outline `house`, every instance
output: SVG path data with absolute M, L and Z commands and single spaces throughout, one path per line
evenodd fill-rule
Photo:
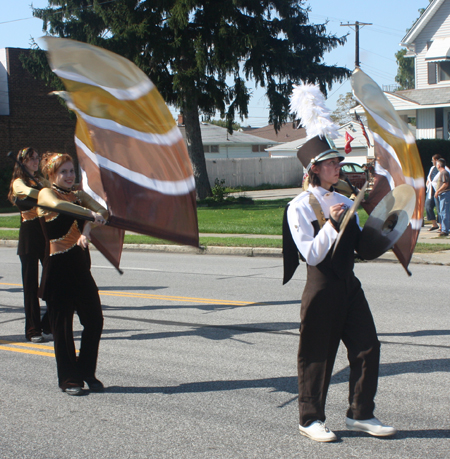
M 289 142 L 301 139 L 306 137 L 306 130 L 302 127 L 298 128 L 298 120 L 293 122 L 283 124 L 277 132 L 275 132 L 273 124 L 270 124 L 264 127 L 260 128 L 253 128 L 248 130 L 244 129 L 244 132 L 256 136 L 269 140 L 272 142 Z
M 415 62 L 415 89 L 392 92 L 385 92 L 385 94 L 403 120 L 407 122 L 409 118 L 416 118 L 416 139 L 433 138 L 450 140 L 450 0 L 433 0 L 407 33 L 400 44 L 408 49 L 405 57 L 413 58 Z
M 266 149 L 278 143 L 260 137 L 234 130 L 232 134 L 228 133 L 227 129 L 216 125 L 202 122 L 200 126 L 205 155 L 205 159 L 213 159 L 256 158 L 269 156 Z M 182 115 L 178 116 L 178 126 L 185 140 L 186 140 L 184 123 Z
M 333 140 L 338 151 L 345 155 L 345 161 L 354 162 L 362 165 L 368 162 L 368 160 L 374 157 L 373 140 L 369 131 L 367 131 L 371 145 L 369 148 L 366 138 L 365 138 L 360 124 L 356 122 L 349 122 L 340 127 L 339 130 L 340 138 Z M 289 142 L 266 149 L 272 158 L 279 157 L 283 157 L 296 156 L 298 148 L 302 146 L 308 139 L 304 138 L 296 141 Z M 350 145 L 352 149 L 350 153 L 345 153 L 345 143 L 346 145 L 345 135 L 346 131 L 354 140 L 351 141 Z

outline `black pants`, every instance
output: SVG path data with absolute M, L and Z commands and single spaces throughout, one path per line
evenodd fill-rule
M 44 262 L 35 254 L 28 254 L 26 255 L 20 255 L 20 257 L 22 268 L 22 276 L 24 300 L 25 320 L 25 333 L 26 339 L 30 340 L 34 336 L 41 335 L 42 331 L 49 333 L 51 332 L 47 311 L 41 319 L 40 303 L 38 297 L 38 269 L 39 261 Z
M 82 386 L 84 378 L 95 376 L 99 345 L 103 324 L 103 316 L 98 292 L 92 292 L 90 288 L 78 293 L 77 298 L 66 297 L 57 301 L 53 299 L 47 301 L 53 334 L 59 386 L 64 389 L 75 384 Z M 79 355 L 77 359 L 73 335 L 73 318 L 76 310 L 83 328 Z
M 354 419 L 368 419 L 373 417 L 374 402 L 377 386 L 380 350 L 380 345 L 371 313 L 358 279 L 353 275 L 348 280 L 331 280 L 321 275 L 315 267 L 308 266 L 308 278 L 302 298 L 301 315 L 300 342 L 298 356 L 299 404 L 300 424 L 306 427 L 316 420 L 325 421 L 325 403 L 338 347 L 342 340 L 347 348 L 350 367 L 349 396 L 349 405 L 347 416 Z

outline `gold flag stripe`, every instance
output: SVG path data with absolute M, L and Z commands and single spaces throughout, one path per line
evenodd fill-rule
M 372 131 L 376 133 L 389 145 L 390 145 L 395 152 L 399 161 L 400 161 L 403 174 L 407 177 L 411 177 L 415 179 L 423 178 L 423 171 L 418 150 L 416 144 L 410 144 L 405 141 L 405 139 L 397 137 L 384 129 L 376 122 L 370 114 L 366 111 L 369 127 Z
M 70 94 L 71 99 L 77 109 L 89 116 L 104 119 L 111 120 L 121 125 L 144 133 L 157 134 L 161 135 L 166 134 L 172 130 L 176 125 L 172 115 L 166 105 L 158 90 L 154 88 L 146 94 L 135 100 L 119 100 L 106 91 L 98 87 L 70 80 L 62 79 L 65 85 Z

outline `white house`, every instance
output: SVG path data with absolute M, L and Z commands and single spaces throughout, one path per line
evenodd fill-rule
M 205 156 L 205 159 L 223 159 L 246 158 L 251 158 L 270 157 L 266 150 L 279 142 L 270 141 L 266 139 L 234 130 L 232 134 L 228 133 L 227 129 L 213 124 L 201 123 L 200 127 Z M 178 125 L 184 138 L 185 136 L 185 129 L 179 118 Z
M 416 139 L 431 138 L 450 139 L 449 133 L 450 129 L 450 0 L 433 0 L 405 36 L 400 44 L 408 49 L 405 57 L 413 58 L 415 63 L 415 89 L 385 93 L 399 115 L 406 121 L 408 117 L 416 118 Z
M 367 141 L 363 134 L 360 124 L 356 122 L 349 122 L 339 128 L 340 137 L 334 141 L 337 150 L 345 155 L 345 161 L 355 162 L 362 165 L 368 162 L 368 160 L 374 157 L 373 144 L 373 140 L 369 131 L 366 131 L 369 137 L 371 147 L 368 146 Z M 283 157 L 296 156 L 298 148 L 302 146 L 308 139 L 304 138 L 298 140 L 278 145 L 267 149 L 271 157 Z M 354 139 L 350 144 L 352 151 L 347 154 L 345 151 L 345 135 L 346 132 Z

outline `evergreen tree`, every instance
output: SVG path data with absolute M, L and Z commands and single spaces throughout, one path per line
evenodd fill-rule
M 289 97 L 293 84 L 301 80 L 319 84 L 324 93 L 335 82 L 341 82 L 351 74 L 346 68 L 325 65 L 322 60 L 325 52 L 345 43 L 346 38 L 326 34 L 326 24 L 309 24 L 308 11 L 303 0 L 49 0 L 49 8 L 32 10 L 34 15 L 43 20 L 43 29 L 51 35 L 78 40 L 103 47 L 130 59 L 150 77 L 168 103 L 177 107 L 183 112 L 189 154 L 193 165 L 198 197 L 201 199 L 211 194 L 201 138 L 199 114 L 212 117 L 217 110 L 225 120 L 230 131 L 236 115 L 242 120 L 248 115 L 249 90 L 245 83 L 250 80 L 265 88 L 270 108 L 268 121 L 278 130 L 289 117 Z M 28 60 L 27 68 L 36 71 L 39 60 Z

